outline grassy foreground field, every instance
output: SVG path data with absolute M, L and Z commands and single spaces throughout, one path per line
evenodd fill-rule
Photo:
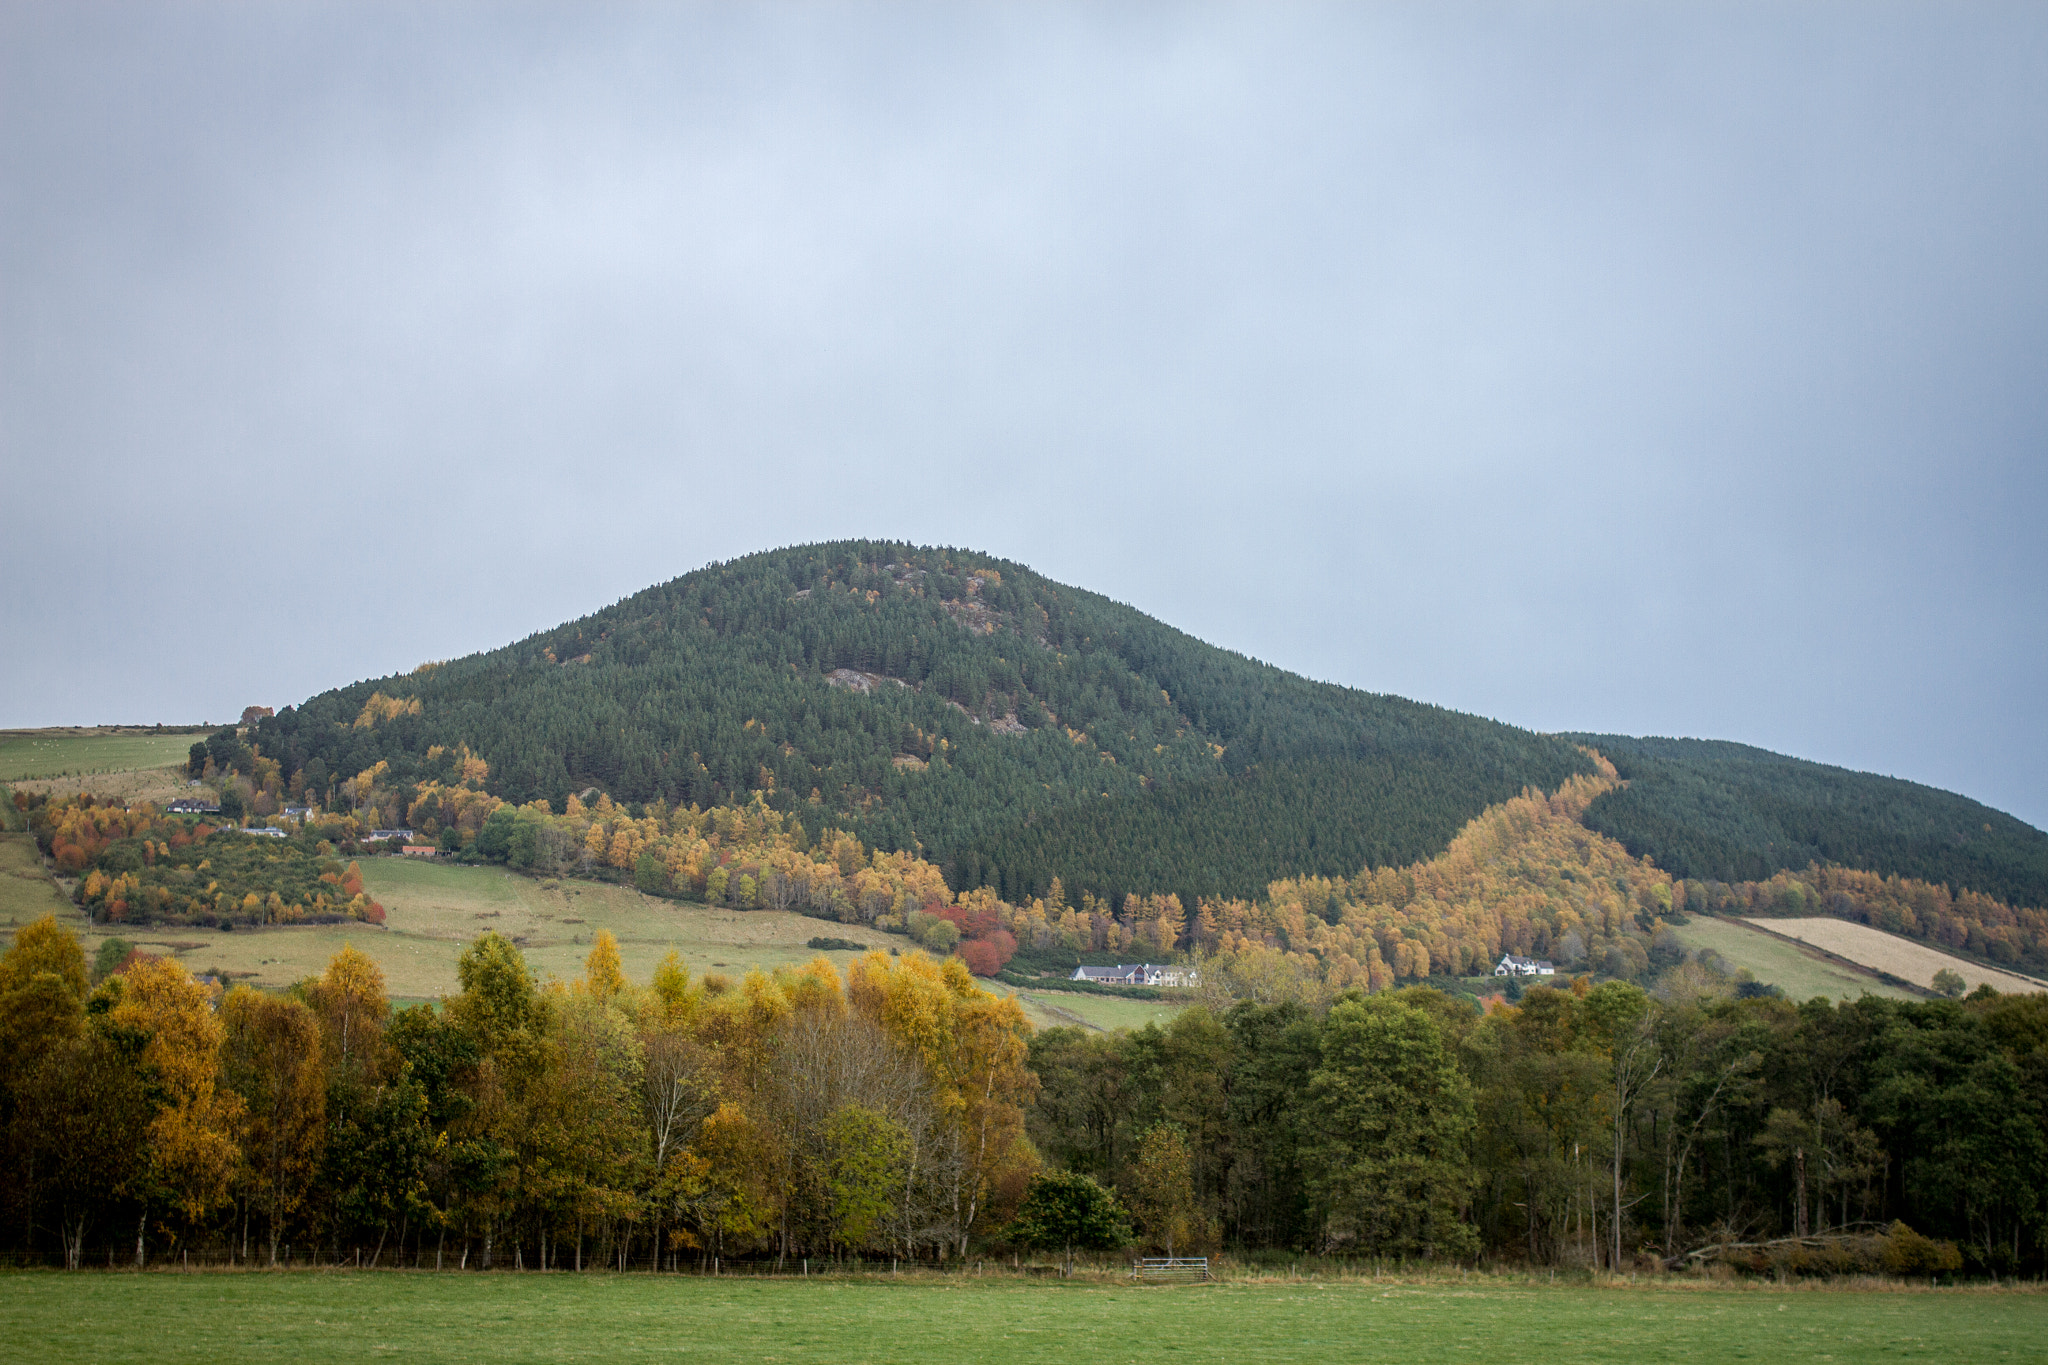
M 953 1365 L 1147 1361 L 1292 1362 L 1543 1359 L 1578 1362 L 2041 1360 L 2048 1296 L 2021 1291 L 1958 1290 L 1887 1292 L 1691 1286 L 1585 1288 L 1503 1281 L 1310 1281 L 1145 1288 L 1097 1282 L 794 1280 L 596 1275 L 270 1274 L 72 1274 L 10 1274 L 0 1290 L 0 1341 L 10 1358 L 43 1362 L 324 1361 L 539 1361 L 930 1362 Z

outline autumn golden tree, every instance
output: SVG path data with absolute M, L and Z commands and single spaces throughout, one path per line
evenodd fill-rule
M 1138 1225 L 1155 1245 L 1161 1246 L 1169 1258 L 1195 1244 L 1203 1232 L 1202 1213 L 1193 1178 L 1193 1160 L 1184 1131 L 1176 1125 L 1161 1122 L 1149 1129 L 1141 1140 L 1133 1168 L 1132 1190 L 1126 1202 Z
M 153 958 L 136 963 L 126 974 L 110 1012 L 111 1022 L 146 1037 L 140 1062 L 156 1078 L 164 1100 L 148 1127 L 148 1184 L 138 1191 L 143 1211 L 138 1221 L 135 1257 L 142 1264 L 148 1207 L 168 1205 L 193 1222 L 227 1201 L 239 1158 L 235 1135 L 247 1108 L 241 1098 L 220 1084 L 223 1029 L 209 992 L 175 959 Z
M 226 1080 L 247 1106 L 242 1148 L 250 1200 L 264 1212 L 270 1264 L 276 1265 L 286 1222 L 306 1204 L 319 1163 L 325 1123 L 326 1084 L 320 1024 L 314 1012 L 301 1002 L 237 986 L 222 1007 Z
M 77 1037 L 83 1026 L 88 985 L 84 954 L 74 935 L 48 914 L 20 929 L 6 953 L 0 956 L 0 1091 L 19 1083 L 20 1077 L 52 1049 Z
M 308 1003 L 319 1020 L 328 1065 L 333 1074 L 362 1081 L 376 1078 L 385 1066 L 384 1033 L 389 1010 L 382 970 L 373 959 L 347 944 L 331 958 L 324 972 L 306 989 Z

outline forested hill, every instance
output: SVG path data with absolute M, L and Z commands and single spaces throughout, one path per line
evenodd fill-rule
M 1285 874 L 1345 874 L 1432 857 L 1478 812 L 1531 786 L 1549 789 L 1591 765 L 1571 743 L 1440 708 L 1312 681 L 1199 641 L 1125 606 L 978 553 L 877 542 L 844 542 L 773 551 L 702 569 L 505 648 L 331 691 L 262 721 L 253 737 L 263 752 L 318 791 L 386 762 L 377 786 L 432 779 L 462 744 L 489 763 L 488 790 L 509 800 L 554 803 L 594 786 L 621 802 L 713 803 L 757 790 L 813 828 L 836 824 L 883 848 L 923 850 L 958 888 L 988 884 L 1013 900 L 1043 893 L 1056 874 L 1072 890 L 1250 896 Z
M 519 803 L 599 789 L 619 802 L 716 803 L 757 791 L 812 830 L 837 825 L 884 849 L 920 851 L 958 888 L 987 884 L 1014 902 L 1042 895 L 1056 875 L 1072 893 L 1255 897 L 1276 877 L 1344 875 L 1431 859 L 1485 807 L 1592 770 L 1581 743 L 1608 753 L 1630 785 L 1594 801 L 1585 822 L 1677 877 L 1738 883 L 1821 862 L 1943 883 L 2019 905 L 2048 906 L 2048 835 L 1959 795 L 1726 743 L 1597 735 L 1544 736 L 1441 708 L 1312 681 L 1197 640 L 1126 606 L 976 552 L 844 541 L 768 552 L 702 569 L 505 648 L 331 691 L 262 721 L 253 737 L 264 753 L 318 794 L 384 763 L 372 783 L 394 822 L 410 808 L 412 784 L 449 781 L 462 746 L 488 763 L 488 791 Z
M 1906 781 L 1819 764 L 1731 742 L 1586 734 L 1567 737 L 1607 754 L 1628 784 L 1593 801 L 1583 821 L 1676 877 L 1731 882 L 1762 880 L 1781 870 L 1801 870 L 1814 863 L 1832 864 L 1975 890 L 2013 905 L 2048 906 L 2048 834 L 1966 797 Z

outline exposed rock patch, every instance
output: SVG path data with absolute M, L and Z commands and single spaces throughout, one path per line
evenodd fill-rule
M 828 684 L 863 693 L 869 693 L 886 683 L 905 689 L 910 685 L 897 678 L 845 668 L 837 668 L 825 677 Z

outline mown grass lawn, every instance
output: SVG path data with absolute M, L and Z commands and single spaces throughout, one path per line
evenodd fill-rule
M 1150 1361 L 1555 1361 L 1559 1362 L 2037 1360 L 2048 1354 L 2048 1294 L 1975 1290 L 1889 1292 L 1731 1287 L 1587 1288 L 1512 1281 L 1275 1283 L 1143 1288 L 1097 1282 L 811 1280 L 588 1275 L 374 1273 L 136 1274 L 25 1272 L 0 1279 L 0 1356 L 27 1361 L 477 1361 L 930 1362 L 956 1365 Z

